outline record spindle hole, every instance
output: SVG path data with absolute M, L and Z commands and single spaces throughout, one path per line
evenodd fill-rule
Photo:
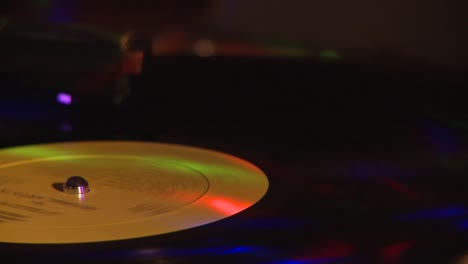
M 83 177 L 79 176 L 73 176 L 69 178 L 68 178 L 66 182 L 63 185 L 63 189 L 64 193 L 71 194 L 76 194 L 81 195 L 86 193 L 90 191 L 89 185 L 88 183 Z

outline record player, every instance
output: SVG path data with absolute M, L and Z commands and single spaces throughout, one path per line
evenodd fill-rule
M 1 57 L 10 67 L 2 65 L 0 113 L 0 251 L 2 256 L 20 261 L 36 261 L 78 263 L 274 263 L 278 264 L 353 263 L 466 263 L 468 258 L 467 139 L 466 79 L 462 70 L 413 60 L 373 56 L 363 58 L 341 50 L 307 47 L 281 42 L 255 41 L 227 33 L 175 30 L 162 32 L 149 38 L 52 23 L 22 23 L 8 18 L 0 23 Z

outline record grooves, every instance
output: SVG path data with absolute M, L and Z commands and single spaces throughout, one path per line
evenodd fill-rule
M 128 239 L 168 233 L 209 223 L 237 213 L 249 207 L 261 198 L 267 190 L 268 182 L 263 173 L 252 164 L 232 156 L 211 151 L 175 145 L 124 141 L 106 142 L 87 142 L 61 143 L 10 148 L 2 151 L 0 168 L 2 175 L 0 182 L 0 216 L 5 229 L 0 238 L 3 242 L 34 244 L 84 243 Z M 65 181 L 62 189 L 54 187 L 61 180 Z M 17 236 L 24 232 L 28 236 Z

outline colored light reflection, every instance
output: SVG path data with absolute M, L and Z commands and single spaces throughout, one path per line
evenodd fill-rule
M 396 170 L 391 166 L 377 166 L 376 164 L 366 163 L 358 163 L 352 166 L 352 176 L 357 178 L 361 178 L 365 180 L 372 179 L 377 179 L 387 187 L 398 193 L 403 195 L 413 200 L 420 202 L 426 202 L 426 198 L 422 196 L 418 193 L 414 191 L 403 183 L 395 179 L 397 177 L 405 177 L 397 170 Z
M 50 148 L 48 147 L 39 146 L 35 147 L 13 148 L 6 150 L 6 153 L 14 157 L 29 158 L 38 158 L 55 157 L 53 156 L 58 157 L 69 154 L 69 153 L 66 152 L 61 150 Z
M 424 210 L 416 212 L 403 215 L 397 217 L 398 220 L 403 221 L 416 221 L 433 220 L 437 220 L 451 218 L 460 216 L 468 213 L 467 208 L 459 206 L 453 206 L 449 207 Z
M 269 255 L 269 250 L 263 247 L 249 246 L 221 246 L 219 247 L 210 247 L 188 248 L 144 248 L 137 250 L 129 250 L 127 251 L 123 250 L 107 253 L 98 253 L 82 254 L 76 258 L 84 261 L 89 260 L 129 260 L 133 261 L 140 260 L 150 260 L 156 258 L 160 260 L 156 263 L 164 263 L 163 258 L 182 257 L 216 256 L 242 256 L 255 257 Z
M 407 197 L 412 199 L 416 201 L 423 202 L 424 198 L 420 195 L 405 185 L 400 182 L 393 179 L 389 177 L 384 177 L 382 176 L 378 179 L 380 180 L 388 187 L 397 192 L 406 196 Z
M 80 201 L 84 201 L 85 199 L 85 194 L 84 193 L 80 193 L 78 194 L 78 198 Z
M 355 259 L 350 256 L 345 256 L 347 257 L 340 257 L 320 258 L 300 259 L 293 259 L 283 260 L 278 262 L 274 262 L 272 263 L 279 264 L 321 264 L 342 263 L 355 263 L 353 260 Z
M 199 39 L 194 43 L 193 50 L 196 55 L 202 57 L 211 57 L 215 55 L 216 53 L 216 45 L 212 40 L 208 39 Z
M 281 261 L 276 263 L 281 264 L 310 264 L 341 263 L 345 263 L 351 260 L 356 249 L 356 245 L 341 241 L 323 241 L 323 244 L 319 245 L 314 244 L 303 249 L 304 251 L 301 255 L 294 258 Z
M 280 262 L 276 262 L 276 264 L 319 264 L 338 263 L 344 263 L 341 261 L 346 261 L 342 258 L 321 258 L 319 259 L 311 259 L 291 260 L 285 260 Z
M 227 246 L 225 247 L 208 247 L 196 248 L 174 249 L 148 248 L 139 250 L 128 255 L 130 258 L 136 258 L 170 257 L 198 256 L 211 255 L 257 255 L 262 254 L 266 251 L 265 249 L 253 246 L 233 246 L 231 247 Z
M 78 188 L 78 193 L 81 197 L 82 196 L 88 191 L 84 188 L 86 187 L 80 186 Z
M 74 22 L 75 12 L 78 8 L 77 3 L 79 1 L 73 0 L 69 0 L 67 1 L 43 1 L 43 6 L 48 9 L 48 14 L 47 18 L 49 22 L 57 24 L 69 24 Z
M 154 164 L 162 168 L 176 172 L 186 172 L 187 168 L 193 169 L 197 171 L 202 171 L 206 173 L 219 173 L 222 175 L 236 176 L 231 178 L 235 181 L 240 177 L 245 177 L 246 183 L 254 182 L 256 181 L 255 177 L 246 177 L 252 173 L 252 172 L 241 167 L 232 165 L 223 165 L 213 162 L 212 163 L 206 162 L 202 163 L 197 161 L 160 155 L 162 156 L 134 157 L 135 160 L 139 160 L 143 166 L 148 166 Z M 64 160 L 74 158 L 91 158 L 108 157 L 128 159 L 129 157 L 125 155 L 74 155 L 74 153 L 61 149 L 54 148 L 53 146 L 30 146 L 28 147 L 17 147 L 6 150 L 8 154 L 17 157 L 45 159 L 55 160 Z M 232 160 L 252 170 L 260 171 L 255 166 L 243 160 L 232 157 Z M 28 162 L 33 162 L 29 160 Z
M 69 105 L 71 104 L 73 100 L 71 95 L 66 93 L 58 93 L 56 98 L 58 103 L 62 104 Z
M 248 206 L 244 204 L 239 202 L 230 201 L 226 199 L 218 198 L 216 199 L 211 199 L 209 203 L 212 207 L 221 212 L 228 215 L 232 215 L 237 213 L 243 210 Z
M 381 249 L 380 254 L 386 263 L 396 263 L 402 258 L 403 254 L 413 247 L 416 243 L 412 242 L 405 241 L 405 242 L 396 243 L 394 244 L 388 245 Z
M 319 52 L 318 56 L 320 57 L 318 58 L 329 60 L 336 60 L 341 59 L 341 54 L 334 50 L 332 50 L 326 49 L 328 50 L 323 50 Z
M 458 229 L 462 230 L 463 231 L 468 231 L 468 220 L 467 220 L 460 222 L 458 225 Z
M 149 165 L 153 162 L 159 166 L 167 166 L 172 169 L 177 169 L 179 163 L 180 164 L 200 172 L 217 174 L 222 175 L 229 177 L 235 181 L 238 177 L 242 177 L 247 183 L 251 182 L 255 182 L 258 180 L 254 177 L 246 177 L 254 171 L 261 172 L 259 168 L 252 164 L 244 160 L 228 155 L 224 155 L 224 157 L 229 159 L 238 164 L 243 166 L 221 165 L 216 162 L 200 162 L 193 160 L 178 158 L 180 157 L 174 158 L 170 156 L 157 156 L 149 157 L 149 159 L 144 159 L 141 161 Z
M 435 123 L 430 123 L 425 126 L 422 130 L 422 135 L 424 140 L 425 140 L 439 152 L 441 153 L 448 154 L 454 153 L 459 150 L 461 145 L 459 141 L 458 137 L 454 131 L 447 127 L 442 124 L 440 124 L 433 122 Z

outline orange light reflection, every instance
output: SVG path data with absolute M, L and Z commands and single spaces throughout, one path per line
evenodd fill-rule
M 227 215 L 232 215 L 237 213 L 247 208 L 248 206 L 247 204 L 235 201 L 232 201 L 220 198 L 216 198 L 209 201 L 209 203 L 212 207 L 221 212 Z

